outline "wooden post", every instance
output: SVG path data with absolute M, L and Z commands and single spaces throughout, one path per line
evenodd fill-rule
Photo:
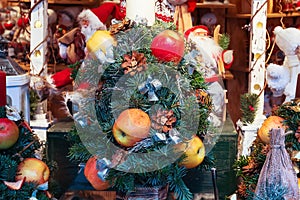
M 300 74 L 298 74 L 297 82 L 296 89 L 295 98 L 300 98 Z
M 266 35 L 267 13 L 267 0 L 253 0 L 251 8 L 251 20 L 252 18 L 251 24 L 250 45 L 249 66 L 250 70 L 249 79 L 249 87 L 248 89 L 249 93 L 253 93 L 258 94 L 262 93 L 259 98 L 259 102 L 258 109 L 256 113 L 256 118 L 258 119 L 263 118 L 264 96 L 263 92 L 265 79 L 265 67 Z
M 46 36 L 47 38 L 47 30 L 48 26 L 47 13 L 48 6 L 47 1 L 42 1 L 36 5 L 37 0 L 31 0 L 31 7 L 35 7 L 34 8 L 31 13 L 31 22 L 30 26 L 31 30 L 30 31 L 31 35 L 30 38 L 30 52 L 33 52 L 30 56 L 31 61 L 30 66 L 31 70 L 31 74 L 37 74 L 46 75 L 47 73 L 46 51 L 47 43 Z M 40 72 L 43 70 L 42 74 Z
M 239 131 L 239 141 L 238 156 L 243 155 L 245 156 L 250 155 L 251 151 L 250 147 L 257 136 L 257 132 L 259 128 L 263 122 L 266 118 L 263 113 L 264 103 L 264 95 L 265 71 L 265 67 L 266 35 L 267 11 L 267 0 L 252 0 L 251 11 L 251 26 L 250 41 L 249 62 L 249 66 L 250 70 L 248 86 L 249 86 L 248 91 L 250 93 L 256 94 L 260 94 L 259 98 L 259 102 L 254 121 L 252 124 L 243 124 L 240 120 L 236 123 Z
M 30 26 L 31 30 L 30 43 L 30 53 L 31 51 L 30 60 L 30 69 L 31 74 L 36 75 L 43 76 L 47 75 L 47 62 L 46 58 L 47 44 L 48 16 L 47 12 L 48 8 L 48 0 L 41 1 L 31 0 L 31 6 L 33 9 L 31 13 L 31 21 Z M 31 120 L 30 124 L 35 131 L 42 140 L 46 140 L 46 131 L 49 125 L 46 117 L 47 107 L 47 101 L 43 101 L 42 103 L 39 103 L 35 117 L 35 120 Z

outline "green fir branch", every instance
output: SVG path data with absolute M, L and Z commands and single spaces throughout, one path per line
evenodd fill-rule
M 249 124 L 253 123 L 255 118 L 258 104 L 259 100 L 258 95 L 254 93 L 244 93 L 246 94 L 242 94 L 240 98 L 240 107 L 242 115 L 241 117 L 241 121 L 245 124 Z

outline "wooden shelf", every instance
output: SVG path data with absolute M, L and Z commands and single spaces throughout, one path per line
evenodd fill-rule
M 197 3 L 196 6 L 198 8 L 209 8 L 213 9 L 214 8 L 233 8 L 237 5 L 229 3 L 228 4 L 220 3 Z
M 57 4 L 74 5 L 88 5 L 95 4 L 96 1 L 94 0 L 48 0 L 48 4 Z M 20 0 L 20 2 L 30 3 L 32 1 L 30 0 Z M 9 0 L 6 2 L 19 2 L 19 0 Z
M 288 17 L 300 17 L 300 12 L 294 12 L 290 13 L 268 13 L 267 16 L 269 18 L 273 18 Z M 246 19 L 251 17 L 251 14 L 236 14 L 232 15 L 229 15 L 225 17 L 232 18 L 244 18 Z

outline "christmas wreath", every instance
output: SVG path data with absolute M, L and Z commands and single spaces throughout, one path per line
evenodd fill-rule
M 115 33 L 116 44 L 113 50 L 114 62 L 102 62 L 92 56 L 84 61 L 76 76 L 75 83 L 75 92 L 71 98 L 74 104 L 75 129 L 70 132 L 70 139 L 72 146 L 69 153 L 72 160 L 80 161 L 86 163 L 85 169 L 87 178 L 95 189 L 105 189 L 111 187 L 125 194 L 135 191 L 139 187 L 156 187 L 167 185 L 175 194 L 178 199 L 192 199 L 192 195 L 182 179 L 189 168 L 208 169 L 214 165 L 212 159 L 208 154 L 215 141 L 210 137 L 216 130 L 210 121 L 209 116 L 213 109 L 212 99 L 207 91 L 207 85 L 201 72 L 195 69 L 200 68 L 197 58 L 189 54 L 193 44 L 184 40 L 174 29 L 171 24 L 157 23 L 150 28 L 143 25 L 135 25 Z M 169 51 L 165 52 L 161 51 L 154 53 L 154 45 L 155 37 L 165 31 L 180 37 L 183 42 L 182 56 L 177 52 L 170 56 Z M 91 173 L 96 171 L 97 182 Z M 195 157 L 190 158 L 194 151 Z M 93 165 L 94 171 L 90 169 Z

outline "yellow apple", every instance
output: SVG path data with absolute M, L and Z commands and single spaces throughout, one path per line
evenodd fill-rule
M 49 180 L 50 172 L 50 171 L 47 165 L 42 160 L 35 158 L 25 158 L 18 166 L 18 173 L 17 171 L 16 181 L 22 180 L 25 176 L 25 182 L 34 182 L 38 184 L 39 185 L 44 183 L 48 181 Z
M 186 157 L 184 159 L 180 164 L 182 166 L 184 166 L 189 169 L 194 168 L 201 164 L 204 159 L 205 155 L 205 147 L 203 143 L 199 137 L 195 135 L 190 140 L 186 142 L 182 142 L 176 145 L 175 146 L 176 150 L 178 150 L 185 153 Z
M 268 144 L 270 143 L 270 132 L 272 129 L 279 128 L 285 128 L 285 126 L 283 124 L 284 119 L 278 116 L 269 116 L 262 124 L 258 131 L 258 136 L 262 141 L 263 143 Z
M 99 190 L 105 190 L 109 188 L 110 186 L 109 182 L 108 181 L 104 181 L 99 178 L 97 172 L 98 174 L 98 170 L 96 166 L 97 164 L 97 158 L 95 157 L 91 157 L 87 162 L 84 169 L 84 174 L 86 178 L 90 183 L 93 187 L 94 189 Z
M 128 109 L 123 111 L 118 117 L 115 122 L 113 126 L 113 135 L 116 141 L 121 145 L 125 147 L 130 147 L 134 146 L 134 144 L 149 136 L 150 126 L 151 128 L 151 122 L 150 118 L 147 113 L 146 113 L 140 109 L 132 108 L 133 109 Z

